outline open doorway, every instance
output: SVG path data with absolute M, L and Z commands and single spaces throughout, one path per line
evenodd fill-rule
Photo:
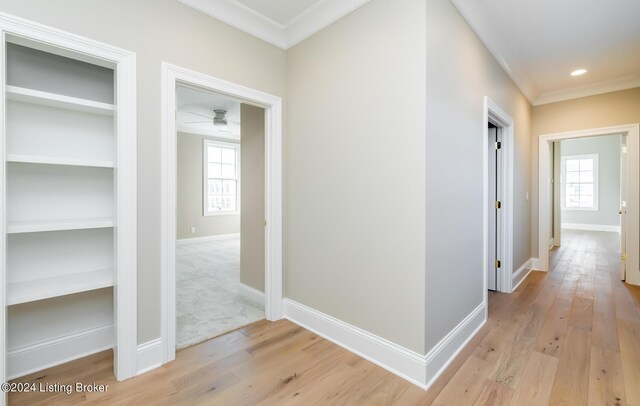
M 638 252 L 636 244 L 638 240 L 638 207 L 637 164 L 638 125 L 631 125 L 540 136 L 540 165 L 539 169 L 540 183 L 540 210 L 539 227 L 540 265 L 543 270 L 554 269 L 550 259 L 558 260 L 555 251 L 567 252 L 564 248 L 572 249 L 568 244 L 585 244 L 589 241 L 606 241 L 601 248 L 615 251 L 620 260 L 620 279 L 636 284 L 640 282 L 638 271 Z
M 162 364 L 168 363 L 176 357 L 176 293 L 177 179 L 177 135 L 178 131 L 177 112 L 177 87 L 181 86 L 213 93 L 247 105 L 261 108 L 264 121 L 263 130 L 264 153 L 263 157 L 264 185 L 263 200 L 264 210 L 258 221 L 262 228 L 263 243 L 264 294 L 260 296 L 264 302 L 265 319 L 270 320 L 280 320 L 283 314 L 282 287 L 282 101 L 280 97 L 272 95 L 167 63 L 162 63 L 162 86 L 161 103 L 162 111 L 161 142 L 162 150 L 161 173 L 161 203 L 162 223 L 160 239 L 162 256 L 161 267 L 161 334 Z M 240 200 L 246 200 L 246 192 L 240 191 L 245 197 Z M 246 244 L 241 240 L 241 247 Z
M 484 194 L 485 198 L 484 211 L 484 240 L 485 256 L 484 273 L 486 287 L 485 292 L 489 291 L 510 293 L 512 289 L 518 282 L 518 273 L 513 272 L 513 249 L 512 244 L 513 222 L 513 189 L 512 185 L 513 173 L 513 119 L 503 110 L 488 98 L 485 98 L 485 123 L 483 148 L 484 158 Z M 488 293 L 485 297 L 488 304 Z
M 502 234 L 501 230 L 502 216 L 502 189 L 501 185 L 502 173 L 501 160 L 502 162 L 502 128 L 488 121 L 488 188 L 489 192 L 488 215 L 488 265 L 487 286 L 490 291 L 498 291 L 498 273 L 501 267 L 501 244 Z
M 176 274 L 176 348 L 180 349 L 220 335 L 264 318 L 264 109 L 246 104 L 212 92 L 178 85 L 177 90 L 177 119 Z

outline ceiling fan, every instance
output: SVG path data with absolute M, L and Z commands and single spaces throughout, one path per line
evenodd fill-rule
M 216 129 L 222 132 L 231 132 L 226 129 L 228 124 L 240 125 L 240 123 L 235 121 L 230 121 L 226 119 L 227 110 L 219 109 L 213 109 L 214 117 L 210 117 L 196 112 L 190 112 L 188 113 L 209 119 L 206 121 L 197 121 L 185 122 L 185 124 L 194 124 L 211 123 L 215 126 L 220 128 Z

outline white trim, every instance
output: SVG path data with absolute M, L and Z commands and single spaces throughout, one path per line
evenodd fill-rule
M 595 231 L 614 232 L 620 233 L 622 227 L 614 225 L 591 224 L 577 223 L 562 223 L 562 229 L 583 230 Z
M 114 374 L 119 381 L 136 375 L 135 355 L 137 344 L 137 174 L 136 71 L 136 57 L 135 53 L 8 14 L 0 13 L 0 25 L 3 47 L 8 36 L 32 42 L 45 49 L 49 48 L 60 49 L 66 54 L 79 55 L 78 59 L 90 58 L 115 68 L 116 79 L 115 92 L 117 148 L 116 175 L 116 208 L 115 239 L 116 243 L 114 305 L 115 309 L 114 316 L 115 341 L 114 350 Z M 6 309 L 0 321 L 0 336 L 2 341 L 0 347 L 0 357 L 3 361 L 0 370 L 0 381 L 5 382 L 5 358 L 6 316 Z M 0 250 L 0 257 L 6 258 L 5 247 L 5 209 L 3 200 L 0 218 L 2 226 L 2 242 Z M 0 292 L 0 301 L 6 304 L 6 292 L 3 288 Z M 5 265 L 3 260 L 0 264 L 0 274 L 4 279 Z M 3 82 L 1 98 L 3 103 L 6 96 L 6 87 Z M 0 121 L 4 123 L 4 106 L 0 106 Z M 6 187 L 2 183 L 0 190 L 4 196 Z M 4 127 L 0 145 L 4 144 Z M 4 404 L 5 396 L 0 398 L 0 405 Z M 0 176 L 0 182 L 4 182 L 4 176 Z M 6 76 L 3 67 L 2 77 Z
M 157 338 L 137 346 L 137 366 L 138 368 L 137 375 L 140 375 L 160 367 L 162 364 L 162 348 L 161 339 Z
M 536 106 L 563 101 L 573 99 L 585 97 L 640 87 L 640 76 L 635 75 L 619 78 L 582 86 L 574 87 L 541 94 L 535 99 L 534 106 Z
M 565 155 L 561 156 L 561 211 L 599 211 L 599 153 L 594 153 L 592 154 L 585 154 Z M 592 183 L 593 189 L 593 201 L 594 205 L 591 207 L 566 207 L 566 189 L 565 185 L 567 184 L 566 177 L 566 160 L 580 160 L 582 159 L 591 159 L 593 162 L 593 166 L 592 170 L 593 174 L 593 179 Z
M 425 355 L 426 373 L 426 388 L 430 387 L 477 333 L 487 321 L 487 311 L 485 303 L 481 303 L 467 316 Z
M 177 162 L 176 99 L 176 85 L 180 83 L 239 99 L 265 108 L 265 315 L 267 320 L 277 320 L 282 318 L 282 129 L 282 101 L 280 97 L 275 96 L 163 62 L 161 68 L 161 108 L 162 112 L 161 145 L 162 150 L 161 163 L 161 338 L 163 349 L 163 364 L 175 359 L 176 321 L 175 251 L 176 245 L 176 166 Z
M 538 202 L 539 206 L 538 229 L 538 254 L 539 262 L 536 268 L 547 271 L 549 266 L 549 254 L 545 244 L 549 239 L 550 230 L 548 228 L 548 192 L 547 187 L 549 180 L 549 166 L 550 158 L 547 142 L 568 139 L 589 137 L 614 134 L 620 134 L 627 135 L 627 168 L 623 168 L 627 174 L 627 197 L 626 224 L 621 224 L 622 228 L 626 226 L 627 242 L 625 249 L 626 255 L 626 282 L 633 284 L 640 285 L 640 254 L 638 248 L 640 244 L 640 207 L 639 203 L 640 199 L 639 183 L 640 169 L 639 165 L 640 143 L 640 124 L 634 124 L 624 125 L 541 135 L 538 140 Z
M 265 296 L 264 292 L 258 290 L 250 286 L 240 282 L 239 287 L 239 293 L 241 297 L 248 301 L 256 304 L 264 307 L 265 301 Z
M 289 299 L 284 299 L 285 317 L 292 322 L 306 329 L 311 331 L 359 356 L 420 387 L 426 389 L 433 383 L 482 326 L 486 322 L 484 302 L 479 305 L 430 351 L 426 355 L 422 355 L 364 330 Z
M 640 87 L 640 76 L 636 75 L 627 76 L 596 83 L 568 88 L 541 94 L 538 88 L 531 79 L 526 70 L 526 66 L 521 63 L 521 59 L 518 55 L 517 49 L 514 49 L 500 29 L 500 23 L 496 21 L 491 12 L 487 7 L 485 1 L 471 0 L 451 0 L 462 16 L 501 66 L 511 78 L 529 101 L 535 106 L 594 95 Z
M 284 24 L 278 23 L 241 3 L 233 0 L 177 0 L 180 2 L 280 48 L 286 50 L 292 47 L 358 8 L 367 3 L 370 0 L 320 0 Z
M 7 370 L 7 380 L 14 379 L 20 377 L 96 353 L 113 348 L 114 329 L 112 325 L 108 325 L 59 337 L 9 351 L 6 358 L 10 361 L 11 368 Z
M 187 245 L 191 243 L 197 243 L 223 240 L 236 239 L 240 238 L 240 233 L 233 233 L 231 234 L 224 234 L 208 236 L 190 238 L 184 239 L 180 239 L 176 240 L 176 245 Z
M 531 266 L 532 270 L 540 270 L 539 261 L 539 259 L 537 258 L 532 258 L 530 259 L 531 263 Z
M 488 148 L 489 138 L 487 122 L 491 122 L 501 129 L 503 154 L 501 172 L 502 176 L 501 183 L 502 189 L 499 193 L 502 197 L 502 213 L 500 251 L 502 258 L 500 258 L 502 265 L 498 273 L 497 290 L 509 294 L 512 290 L 512 282 L 511 273 L 513 269 L 512 259 L 513 253 L 513 174 L 514 138 L 514 122 L 510 115 L 502 109 L 488 97 L 484 97 L 483 141 L 482 145 L 483 163 L 483 267 L 484 279 L 483 290 L 485 309 L 488 309 L 488 246 L 488 212 L 489 208 L 488 159 Z
M 317 334 L 330 341 L 360 356 L 426 390 L 426 362 L 424 356 L 366 331 L 289 299 L 284 299 L 285 318 L 298 325 Z
M 513 273 L 512 278 L 512 287 L 513 285 L 512 291 L 515 291 L 520 285 L 534 269 L 534 264 L 535 260 L 534 258 L 530 258 L 517 270 Z

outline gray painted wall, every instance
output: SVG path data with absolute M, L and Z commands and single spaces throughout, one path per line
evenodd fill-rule
M 0 11 L 9 13 L 130 50 L 137 53 L 138 173 L 138 343 L 144 343 L 160 336 L 160 185 L 159 177 L 161 155 L 160 151 L 160 64 L 164 61 L 279 96 L 285 96 L 285 52 L 254 37 L 173 0 L 58 0 L 54 2 L 47 0 L 0 0 Z
M 265 110 L 251 105 L 241 104 L 241 247 L 241 263 L 240 282 L 258 290 L 264 292 L 265 280 L 264 268 L 265 252 Z
M 429 0 L 427 4 L 427 75 L 426 215 L 426 349 L 430 349 L 478 306 L 483 301 L 483 225 L 482 132 L 487 123 L 483 121 L 483 97 L 488 96 L 515 119 L 514 179 L 514 194 L 513 265 L 516 270 L 531 257 L 531 226 L 530 201 L 525 200 L 525 194 L 531 187 L 530 115 L 531 106 L 470 28 L 449 0 Z
M 599 168 L 599 206 L 597 211 L 573 210 L 562 209 L 562 223 L 569 223 L 619 226 L 620 222 L 619 216 L 620 202 L 620 135 L 609 135 L 611 136 L 594 137 L 561 141 L 562 156 L 589 154 L 598 154 Z
M 177 152 L 177 239 L 184 239 L 219 235 L 240 233 L 240 215 L 225 215 L 203 216 L 203 142 L 204 136 L 184 133 L 178 133 Z M 197 228 L 195 233 L 190 232 L 191 227 Z
M 426 49 L 425 44 L 425 2 L 410 0 L 373 0 L 287 52 L 286 167 L 286 281 L 285 292 L 287 297 L 415 351 L 424 353 L 424 296 L 425 96 Z

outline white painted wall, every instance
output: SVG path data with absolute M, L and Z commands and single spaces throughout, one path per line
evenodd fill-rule
M 426 85 L 425 2 L 410 0 L 373 0 L 287 52 L 286 163 L 285 233 L 287 242 L 285 254 L 286 278 L 285 295 L 289 298 L 417 352 L 424 352 L 424 285 L 425 113 Z
M 607 136 L 595 137 L 561 141 L 561 155 L 564 157 L 573 155 L 598 154 L 599 168 L 599 202 L 598 211 L 562 209 L 562 223 L 594 225 L 619 226 L 620 222 L 619 214 L 620 204 L 620 135 Z
M 514 130 L 513 219 L 513 266 L 516 270 L 530 258 L 531 205 L 524 197 L 531 187 L 530 116 L 532 107 L 477 37 L 449 0 L 431 0 L 427 2 L 427 78 L 426 199 L 426 349 L 431 349 L 483 301 L 483 164 L 482 160 L 483 142 L 483 98 L 487 95 L 514 119 Z

